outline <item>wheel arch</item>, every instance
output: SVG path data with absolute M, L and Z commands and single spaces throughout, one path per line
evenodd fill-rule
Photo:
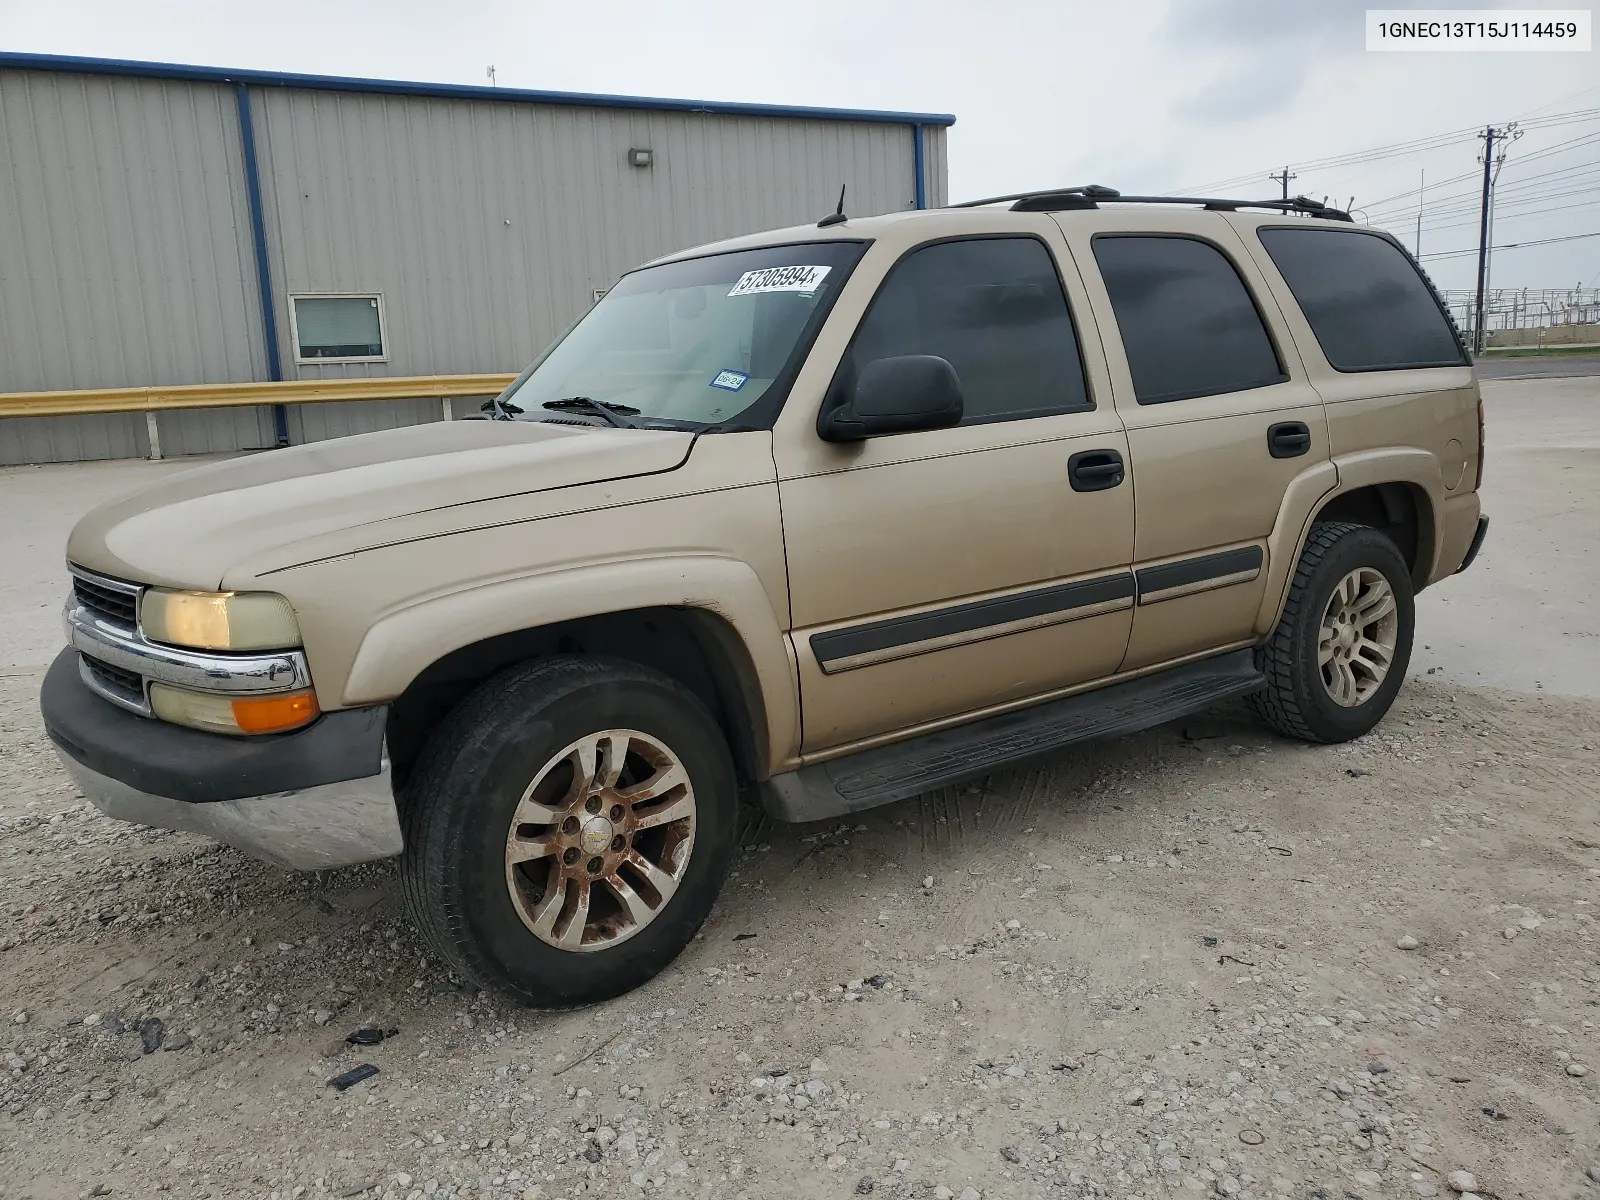
M 1344 521 L 1380 529 L 1395 541 L 1407 563 L 1414 590 L 1420 591 L 1434 578 L 1439 550 L 1439 502 L 1444 492 L 1438 459 L 1431 453 L 1416 448 L 1396 448 L 1342 456 L 1312 467 L 1292 481 L 1286 491 L 1269 544 L 1268 580 L 1254 630 L 1263 637 L 1274 629 L 1282 613 L 1293 571 L 1313 526 L 1318 521 Z
M 702 609 L 659 606 L 599 614 L 498 634 L 462 645 L 426 666 L 389 705 L 388 750 L 396 785 L 403 785 L 428 733 L 472 690 L 507 667 L 532 660 L 567 655 L 617 659 L 654 669 L 682 684 L 704 704 L 727 735 L 740 777 L 751 782 L 770 774 L 770 753 L 765 739 L 756 735 L 767 726 L 766 708 L 754 663 L 736 631 L 724 618 Z
M 547 655 L 577 653 L 620 658 L 662 671 L 694 692 L 723 724 L 742 776 L 764 779 L 778 762 L 792 755 L 799 740 L 797 685 L 781 622 L 763 585 L 748 563 L 707 556 L 681 556 L 669 559 L 606 564 L 486 584 L 423 600 L 383 617 L 367 631 L 356 654 L 341 697 L 347 706 L 389 702 L 392 710 L 390 758 L 399 783 L 418 738 L 477 683 L 513 663 Z

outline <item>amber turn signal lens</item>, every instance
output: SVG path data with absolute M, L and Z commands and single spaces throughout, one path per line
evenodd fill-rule
M 235 735 L 265 734 L 283 732 L 304 726 L 317 717 L 320 711 L 313 691 L 235 698 L 215 693 L 202 693 L 153 682 L 149 692 L 154 716 L 173 723 L 211 732 Z
M 313 692 L 308 691 L 292 694 L 232 700 L 231 704 L 234 720 L 241 732 L 247 734 L 262 734 L 286 731 L 305 725 L 318 716 L 320 711 Z

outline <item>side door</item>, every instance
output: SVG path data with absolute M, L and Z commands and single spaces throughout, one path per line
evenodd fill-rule
M 1132 603 L 1133 500 L 1125 469 L 1128 452 L 1079 280 L 1052 225 L 1039 218 L 1028 235 L 959 236 L 902 248 L 880 240 L 873 253 L 892 262 L 849 338 L 829 385 L 808 405 L 792 395 L 774 440 L 791 596 L 792 640 L 800 681 L 805 755 L 1007 706 L 1114 673 L 1128 641 Z M 963 386 L 964 415 L 960 425 L 837 444 L 816 435 L 818 407 L 837 401 L 864 365 L 883 357 L 932 353 L 952 363 Z M 975 215 L 963 214 L 954 227 L 971 230 Z
M 1267 582 L 1268 542 L 1292 479 L 1329 461 L 1327 422 L 1320 396 L 1310 384 L 1276 305 L 1230 225 L 1218 214 L 1139 213 L 1136 228 L 1123 213 L 1062 217 L 1102 319 L 1117 406 L 1128 432 L 1136 500 L 1135 572 L 1138 598 L 1123 670 L 1129 671 L 1255 640 L 1254 628 Z

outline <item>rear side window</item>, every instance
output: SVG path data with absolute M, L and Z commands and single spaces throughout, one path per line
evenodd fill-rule
M 1259 238 L 1285 280 L 1310 325 L 1329 364 L 1337 370 L 1349 372 L 1459 365 L 1466 363 L 1465 355 L 1438 301 L 1409 258 L 1387 238 L 1329 229 L 1261 228 Z
M 1212 245 L 1192 238 L 1139 235 L 1098 235 L 1092 245 L 1120 330 L 1139 404 L 1155 404 L 1265 387 L 1287 379 L 1257 308 L 1232 262 Z
M 905 355 L 938 355 L 951 363 L 960 378 L 964 396 L 963 425 L 1093 408 L 1086 391 L 1078 343 L 1065 296 L 1051 256 L 1043 244 L 1031 238 L 1015 237 L 940 242 L 911 251 L 895 265 L 862 321 L 854 340 L 848 365 L 857 372 L 876 359 Z

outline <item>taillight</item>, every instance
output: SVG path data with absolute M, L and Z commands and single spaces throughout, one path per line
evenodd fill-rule
M 1484 406 L 1481 396 L 1478 405 L 1478 451 L 1476 476 L 1474 490 L 1480 490 L 1483 481 L 1485 446 L 1485 429 Z

